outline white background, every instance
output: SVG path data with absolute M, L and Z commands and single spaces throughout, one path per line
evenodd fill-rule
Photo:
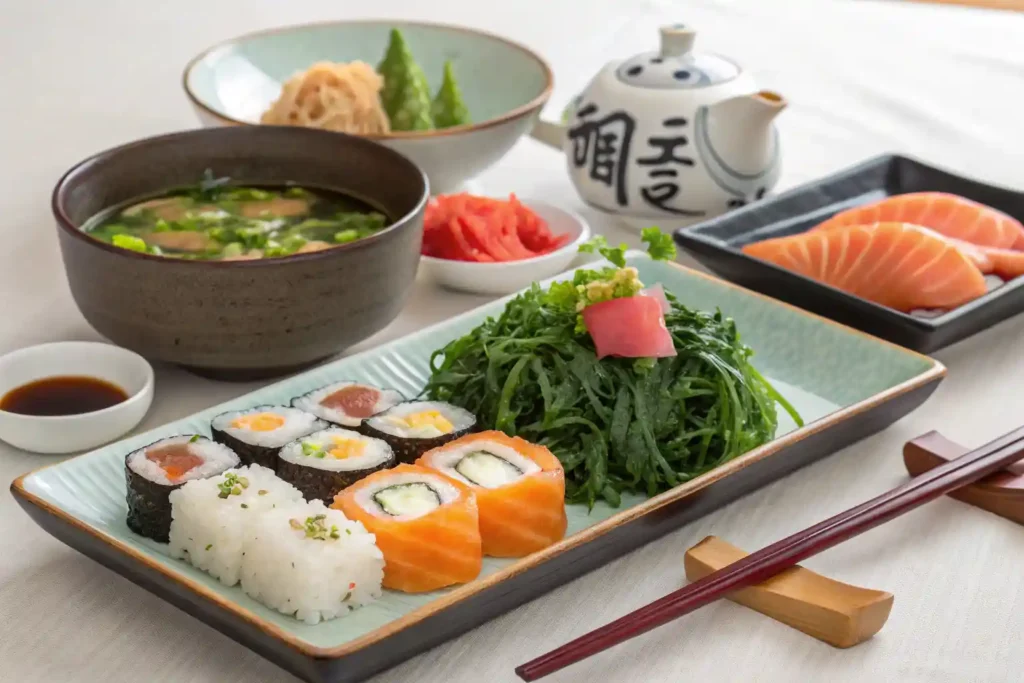
M 517 0 L 505 3 L 463 0 L 376 0 L 371 10 L 348 0 L 181 0 L 175 1 L 3 2 L 0 30 L 0 352 L 51 340 L 97 338 L 75 309 L 63 275 L 49 209 L 49 192 L 62 171 L 81 157 L 128 140 L 197 125 L 178 84 L 183 63 L 208 44 L 251 30 L 315 20 L 368 16 L 428 19 L 487 28 L 538 49 L 556 71 L 555 111 L 607 60 L 655 48 L 659 24 L 682 21 L 699 28 L 701 45 L 734 57 L 793 103 L 781 118 L 786 188 L 882 152 L 903 151 L 974 176 L 1024 189 L 1024 15 L 905 3 L 813 0 Z M 1024 603 L 1020 586 L 1024 529 L 979 510 L 944 499 L 811 560 L 807 566 L 836 578 L 896 594 L 890 622 L 874 640 L 848 651 L 836 650 L 733 604 L 718 604 L 547 679 L 554 683 L 576 681 L 820 681 L 989 682 L 1021 680 Z M 752 550 L 902 482 L 901 443 L 933 427 L 972 447 L 1024 423 L 1022 336 L 1023 316 L 937 354 L 951 374 L 925 407 L 885 431 L 375 679 L 382 682 L 513 681 L 513 666 L 682 585 L 684 549 L 711 532 Z M 32 524 L 4 490 L 0 505 L 0 681 L 290 683 L 295 679 L 245 649 L 52 539 Z M 555 152 L 526 139 L 481 179 L 485 191 L 546 198 L 585 211 L 600 232 L 620 233 L 580 206 Z M 140 429 L 150 428 L 248 391 L 253 385 L 218 384 L 160 366 L 155 406 Z M 405 314 L 370 343 L 395 337 L 478 304 L 481 299 L 441 292 L 421 282 Z M 0 446 L 0 481 L 52 460 Z

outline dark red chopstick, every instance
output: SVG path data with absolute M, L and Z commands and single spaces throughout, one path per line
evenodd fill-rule
M 516 668 L 516 673 L 523 681 L 534 681 L 695 610 L 732 592 L 761 582 L 805 559 L 996 471 L 1020 459 L 1024 453 L 1024 428 L 1020 428 L 987 444 L 915 478 L 875 498 L 777 542 L 612 622 Z

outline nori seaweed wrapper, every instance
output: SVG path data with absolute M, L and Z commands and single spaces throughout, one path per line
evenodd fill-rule
M 212 440 L 232 449 L 239 456 L 242 466 L 254 464 L 275 470 L 277 466 L 277 457 L 280 447 L 267 447 L 250 444 L 240 440 L 229 433 L 211 426 Z
M 424 452 L 439 447 L 476 430 L 476 422 L 462 429 L 457 429 L 447 434 L 429 438 L 402 437 L 384 432 L 376 428 L 367 421 L 364 421 L 359 431 L 367 436 L 385 441 L 391 448 L 399 463 L 413 464 Z
M 135 533 L 161 543 L 167 543 L 169 539 L 169 531 L 172 519 L 172 508 L 169 498 L 170 493 L 184 484 L 184 482 L 168 485 L 153 482 L 134 472 L 127 464 L 128 455 L 125 461 L 127 492 L 126 498 L 128 507 L 127 526 Z
M 280 478 L 296 487 L 307 501 L 320 500 L 327 505 L 331 505 L 336 494 L 343 489 L 374 472 L 395 466 L 396 462 L 393 452 L 391 457 L 378 465 L 365 469 L 339 472 L 320 469 L 286 461 L 277 457 L 277 473 Z

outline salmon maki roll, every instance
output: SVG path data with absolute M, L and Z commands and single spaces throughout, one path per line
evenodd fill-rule
M 486 431 L 465 436 L 425 453 L 416 463 L 439 472 L 472 488 L 477 498 L 484 555 L 496 557 L 522 557 L 547 547 L 564 537 L 567 526 L 564 498 L 565 493 L 564 470 L 558 459 L 545 447 L 533 444 L 519 437 L 511 437 L 499 431 Z
M 335 498 L 333 507 L 342 511 L 349 519 L 359 521 L 374 535 L 385 560 L 383 587 L 410 593 L 422 593 L 469 581 L 477 577 L 482 567 L 482 547 L 476 498 L 470 487 L 433 470 L 410 464 L 401 464 L 396 467 L 371 474 L 340 492 Z

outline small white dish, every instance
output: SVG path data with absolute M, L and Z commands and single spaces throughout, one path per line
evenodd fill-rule
M 492 295 L 504 295 L 518 291 L 537 281 L 543 280 L 566 270 L 578 253 L 578 247 L 590 238 L 591 232 L 588 223 L 578 214 L 543 201 L 519 198 L 521 202 L 544 220 L 554 235 L 569 234 L 572 239 L 564 246 L 547 254 L 523 260 L 495 263 L 485 263 L 461 261 L 421 255 L 421 268 L 439 284 L 450 289 L 477 294 Z
M 43 454 L 59 454 L 88 450 L 112 441 L 130 431 L 142 420 L 151 405 L 154 389 L 154 373 L 149 363 L 137 353 L 109 344 L 93 342 L 57 342 L 23 348 L 0 356 L 0 396 L 28 383 L 49 377 L 64 376 L 88 376 L 111 382 L 125 391 L 129 398 L 119 404 L 93 412 L 62 416 L 32 416 L 0 410 L 0 439 L 20 449 Z

